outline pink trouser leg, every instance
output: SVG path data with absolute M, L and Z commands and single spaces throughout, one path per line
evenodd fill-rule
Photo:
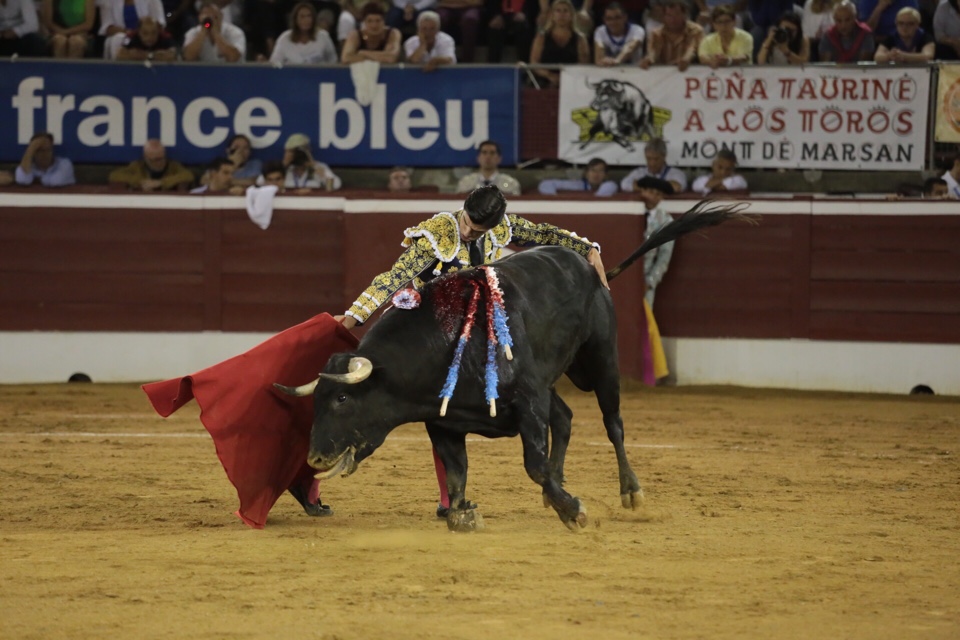
M 450 504 L 449 497 L 447 490 L 445 468 L 442 462 L 438 456 L 435 447 L 432 450 L 440 493 L 440 502 L 443 507 L 449 508 Z
M 315 478 L 314 478 L 308 493 L 308 504 L 317 504 L 319 500 L 319 488 L 320 480 Z

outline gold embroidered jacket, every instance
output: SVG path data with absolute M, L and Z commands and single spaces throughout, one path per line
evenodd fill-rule
M 470 267 L 469 247 L 460 240 L 458 216 L 462 213 L 442 212 L 416 226 L 405 230 L 402 245 L 405 250 L 390 270 L 375 277 L 371 284 L 352 305 L 346 314 L 363 323 L 398 290 L 411 281 L 418 290 L 426 281 L 437 275 Z M 567 247 L 586 257 L 593 248 L 600 249 L 598 245 L 573 233 L 549 224 L 536 224 L 519 216 L 507 214 L 497 226 L 486 232 L 483 244 L 485 265 L 502 257 L 503 248 L 512 243 L 520 246 L 543 245 L 554 245 Z

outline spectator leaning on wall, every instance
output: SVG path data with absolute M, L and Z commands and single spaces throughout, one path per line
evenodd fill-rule
M 605 161 L 599 158 L 594 158 L 589 161 L 583 173 L 583 177 L 578 179 L 548 179 L 541 181 L 538 187 L 539 192 L 544 195 L 557 195 L 560 191 L 592 193 L 599 197 L 608 197 L 616 194 L 618 190 L 616 182 L 607 179 L 607 165 Z
M 54 140 L 52 134 L 46 132 L 34 133 L 15 172 L 15 179 L 17 184 L 27 186 L 37 184 L 49 187 L 61 187 L 75 184 L 74 169 L 71 161 L 67 158 L 56 156 L 54 152 Z
M 179 162 L 168 159 L 165 148 L 159 139 L 151 139 L 145 144 L 141 158 L 132 162 L 125 167 L 119 168 L 111 172 L 109 176 L 109 182 L 113 185 L 121 185 L 133 190 L 139 190 L 143 192 L 185 190 L 194 182 L 194 175 Z
M 943 174 L 942 178 L 947 184 L 949 197 L 953 199 L 960 199 L 960 151 L 957 151 L 953 158 L 952 166 Z

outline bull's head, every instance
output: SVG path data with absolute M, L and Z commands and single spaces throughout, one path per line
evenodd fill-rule
M 295 396 L 313 396 L 314 416 L 307 462 L 319 471 L 316 477 L 327 478 L 340 474 L 349 475 L 355 471 L 359 463 L 381 445 L 390 431 L 402 422 L 397 409 L 398 400 L 389 398 L 385 386 L 377 382 L 371 360 L 350 354 L 336 354 L 330 360 L 322 373 L 312 382 L 296 388 L 274 385 L 281 390 Z

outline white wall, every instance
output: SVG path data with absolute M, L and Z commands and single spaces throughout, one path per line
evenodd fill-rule
M 868 392 L 906 393 L 917 384 L 928 384 L 939 395 L 960 395 L 960 345 L 769 340 L 665 338 L 664 343 L 670 367 L 679 385 L 726 384 L 745 386 Z M 206 332 L 192 333 L 22 332 L 0 332 L 0 384 L 65 382 L 72 373 L 84 372 L 96 382 L 145 382 L 186 375 L 235 356 L 266 340 L 271 334 Z

